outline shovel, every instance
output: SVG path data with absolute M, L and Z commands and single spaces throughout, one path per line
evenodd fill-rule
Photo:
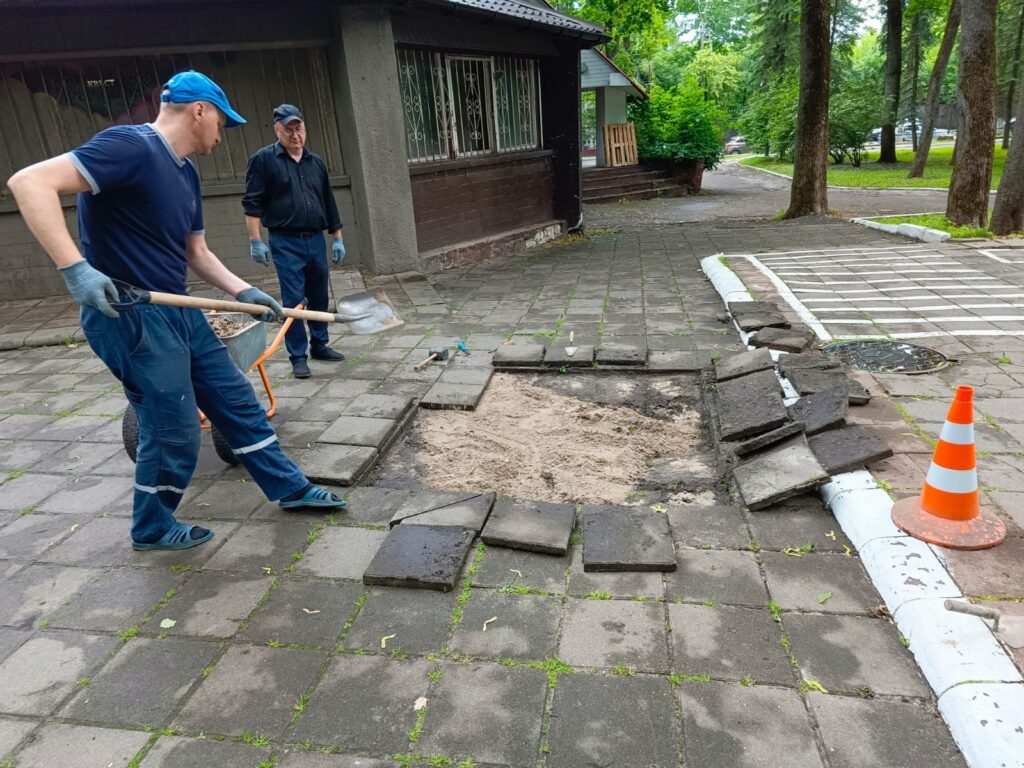
M 341 297 L 336 304 L 336 313 L 283 308 L 284 316 L 304 320 L 347 324 L 354 335 L 369 335 L 399 327 L 405 323 L 397 315 L 391 302 L 382 288 Z M 150 291 L 116 281 L 119 292 L 119 301 L 110 303 L 115 308 L 125 308 L 142 304 L 151 304 L 222 311 L 243 312 L 259 316 L 268 311 L 266 306 L 235 301 L 212 299 Z
M 574 344 L 574 331 L 570 331 L 569 344 L 564 350 L 566 355 L 570 357 L 574 356 L 578 349 Z

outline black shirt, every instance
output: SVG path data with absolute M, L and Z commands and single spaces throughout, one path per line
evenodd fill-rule
M 241 202 L 246 215 L 260 219 L 265 227 L 271 231 L 295 234 L 320 231 L 336 232 L 343 227 L 331 187 L 325 162 L 316 154 L 304 148 L 300 162 L 293 161 L 280 141 L 259 150 L 250 157 L 246 177 L 246 193 Z

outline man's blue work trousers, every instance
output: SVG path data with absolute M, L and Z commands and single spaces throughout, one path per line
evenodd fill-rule
M 91 347 L 123 385 L 126 396 L 137 413 L 139 429 L 131 537 L 138 542 L 156 541 L 176 523 L 174 513 L 195 470 L 200 447 L 200 427 L 197 408 L 201 408 L 221 433 L 267 497 L 272 501 L 301 490 L 308 482 L 298 466 L 285 455 L 248 380 L 233 363 L 225 347 L 199 310 L 142 304 L 121 312 L 119 318 L 109 318 L 94 308 L 82 307 L 82 328 Z
M 308 308 L 317 311 L 328 311 L 329 274 L 327 265 L 325 242 L 321 232 L 307 238 L 271 233 L 269 243 L 280 286 L 282 305 L 291 308 L 308 298 Z M 294 320 L 286 334 L 285 340 L 290 359 L 293 363 L 307 358 L 307 337 L 303 321 Z M 310 345 L 314 351 L 326 347 L 329 341 L 327 323 L 310 321 L 308 325 L 311 339 Z

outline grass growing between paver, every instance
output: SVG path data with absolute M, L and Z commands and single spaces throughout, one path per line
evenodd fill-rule
M 907 177 L 915 154 L 909 149 L 897 150 L 897 164 L 877 164 L 878 151 L 866 152 L 861 167 L 857 168 L 847 164 L 841 165 L 828 164 L 828 185 L 885 189 L 903 187 L 948 188 L 952 173 L 951 158 L 953 149 L 951 145 L 935 147 L 931 149 L 923 177 L 911 179 Z M 741 161 L 741 164 L 765 169 L 792 177 L 793 164 L 766 157 L 754 157 Z M 991 188 L 996 188 L 1000 181 L 1007 151 L 996 146 L 994 158 Z
M 957 225 L 952 222 L 943 214 L 936 214 L 896 216 L 872 219 L 880 223 L 891 224 L 898 224 L 905 223 L 937 230 L 949 233 L 954 238 L 993 237 L 992 233 L 989 229 Z

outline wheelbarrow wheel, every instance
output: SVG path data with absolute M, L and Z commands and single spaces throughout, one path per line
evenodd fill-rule
M 138 432 L 138 422 L 137 415 L 133 406 L 129 403 L 126 407 L 122 417 L 122 439 L 126 453 L 132 462 L 136 462 L 139 437 Z
M 238 457 L 234 452 L 220 431 L 215 426 L 211 425 L 211 434 L 214 447 L 219 458 L 226 463 L 232 466 L 240 464 Z

